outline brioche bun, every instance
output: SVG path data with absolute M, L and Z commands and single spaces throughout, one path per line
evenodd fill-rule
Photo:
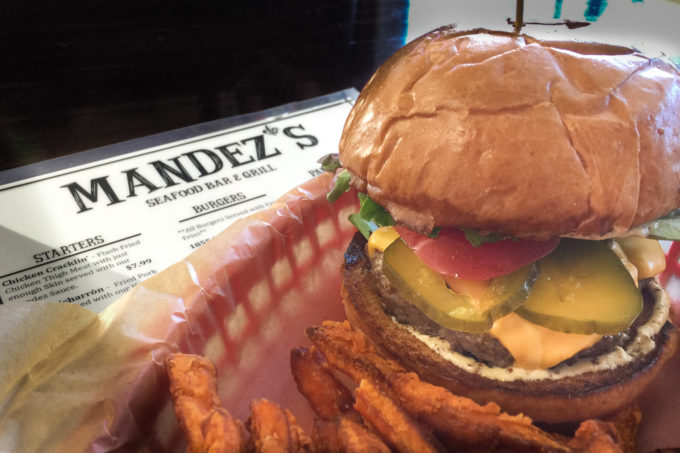
M 407 326 L 394 321 L 383 309 L 380 295 L 370 279 L 370 263 L 365 254 L 363 237 L 357 234 L 346 252 L 343 273 L 342 299 L 348 319 L 353 326 L 363 332 L 375 346 L 404 365 L 409 370 L 416 371 L 423 380 L 445 387 L 455 394 L 467 396 L 482 404 L 494 401 L 507 413 L 522 413 L 538 421 L 553 423 L 569 422 L 598 417 L 618 410 L 632 403 L 652 381 L 664 364 L 677 351 L 679 339 L 678 330 L 667 320 L 669 302 L 667 293 L 652 279 L 643 293 L 646 297 L 654 299 L 657 314 L 637 331 L 638 338 L 622 352 L 612 354 L 617 357 L 613 362 L 605 356 L 596 358 L 599 363 L 591 365 L 582 361 L 562 367 L 558 372 L 529 372 L 527 377 L 521 377 L 526 373 L 518 367 L 492 368 L 459 355 L 459 360 L 452 361 L 446 358 L 456 354 L 442 353 L 442 348 L 435 343 L 426 343 Z M 652 344 L 643 347 L 650 339 Z
M 632 49 L 593 43 L 539 41 L 528 36 L 479 30 L 461 33 L 445 26 L 421 37 L 399 50 L 378 69 L 361 93 L 346 122 L 340 144 L 340 160 L 353 176 L 353 185 L 386 208 L 397 221 L 417 231 L 428 231 L 435 227 L 454 226 L 540 239 L 567 234 L 595 237 L 619 233 L 663 215 L 680 205 L 680 73 L 676 67 L 662 60 L 648 58 Z

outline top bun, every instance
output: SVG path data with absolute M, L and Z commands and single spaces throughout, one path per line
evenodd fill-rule
M 387 209 L 397 221 L 423 233 L 435 227 L 454 226 L 540 239 L 569 234 L 592 237 L 620 234 L 634 226 L 658 218 L 680 205 L 680 71 L 669 62 L 645 57 L 633 49 L 594 43 L 540 41 L 529 36 L 479 30 L 460 33 L 446 26 L 418 38 L 395 53 L 375 73 L 361 93 L 346 122 L 340 144 L 340 160 L 353 176 L 353 184 Z

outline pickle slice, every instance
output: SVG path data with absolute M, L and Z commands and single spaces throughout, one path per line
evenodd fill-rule
M 532 322 L 556 331 L 584 334 L 614 334 L 625 330 L 642 311 L 642 296 L 635 283 L 621 261 L 611 249 L 601 241 L 570 239 L 562 239 L 556 250 L 539 261 L 540 273 L 527 300 L 517 309 L 517 314 Z
M 401 239 L 396 239 L 385 251 L 383 257 L 383 271 L 395 288 L 428 317 L 442 326 L 452 329 L 470 332 L 483 332 L 489 330 L 495 320 L 515 310 L 524 302 L 537 276 L 537 269 L 535 265 L 525 266 L 509 274 L 491 280 L 482 298 L 478 301 L 467 295 L 457 294 L 448 288 L 443 276 L 424 264 Z

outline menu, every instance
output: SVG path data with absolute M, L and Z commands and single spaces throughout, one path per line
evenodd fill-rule
M 341 92 L 248 115 L 216 121 L 21 168 L 0 174 L 0 303 L 5 304 L 57 301 L 78 304 L 98 313 L 138 283 L 189 254 L 235 220 L 267 207 L 285 192 L 320 173 L 319 159 L 327 154 L 336 152 L 344 122 L 358 93 L 350 88 Z

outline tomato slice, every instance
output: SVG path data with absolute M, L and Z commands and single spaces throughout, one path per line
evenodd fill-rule
M 489 242 L 476 247 L 467 240 L 463 231 L 455 228 L 442 228 L 435 239 L 412 231 L 404 227 L 398 226 L 395 228 L 401 237 L 425 264 L 440 273 L 467 280 L 485 280 L 507 274 L 539 259 L 548 254 L 557 247 L 560 238 L 555 238 L 548 241 L 519 240 L 510 238 L 495 242 Z

